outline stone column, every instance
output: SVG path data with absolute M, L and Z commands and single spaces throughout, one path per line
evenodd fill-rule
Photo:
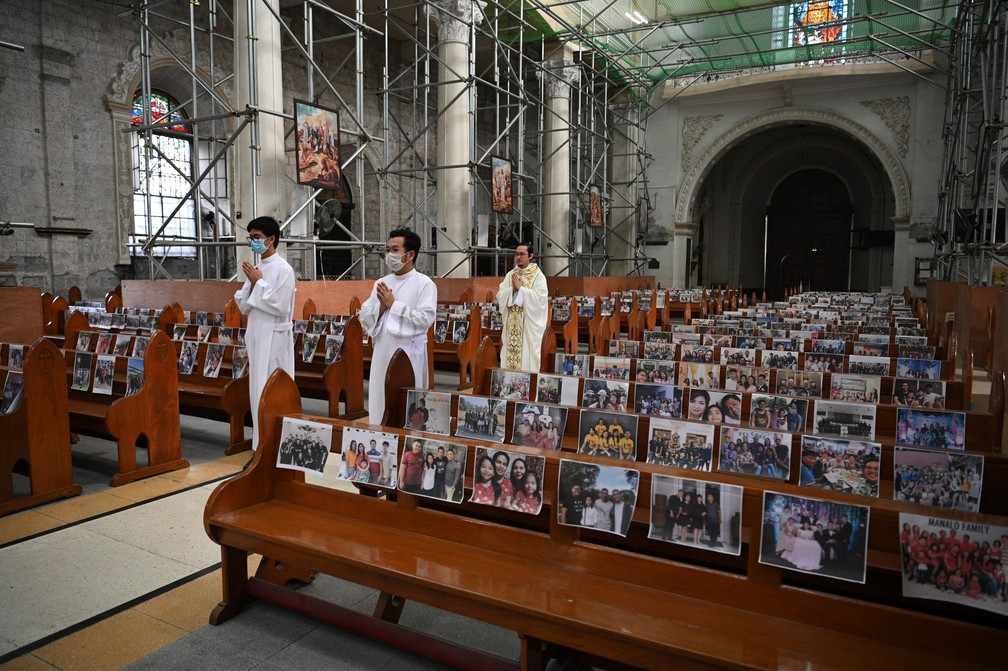
M 437 275 L 451 277 L 470 277 L 471 271 L 467 251 L 471 246 L 471 143 L 472 113 L 470 63 L 472 56 L 470 49 L 471 24 L 482 20 L 482 10 L 479 3 L 468 0 L 432 0 L 428 6 L 429 15 L 438 27 L 438 109 L 436 162 L 438 166 L 436 199 L 438 236 Z
M 287 215 L 290 189 L 284 150 L 284 119 L 266 112 L 259 112 L 236 142 L 234 155 L 236 234 L 239 241 L 244 239 L 246 226 L 256 216 L 272 216 L 282 224 Z M 242 0 L 235 3 L 234 31 L 235 43 L 235 109 L 242 110 L 248 106 L 262 110 L 282 112 L 284 103 L 282 75 L 280 26 L 261 1 L 251 2 Z M 242 260 L 254 258 L 248 247 L 238 247 L 238 268 Z M 280 0 L 267 0 L 273 10 L 279 13 Z M 239 272 L 239 280 L 245 279 Z
M 913 292 L 914 286 L 914 255 L 911 250 L 910 229 L 910 221 L 908 217 L 890 217 L 894 230 L 894 240 L 891 284 L 893 291 L 897 294 L 901 294 L 904 287 L 909 287 Z
M 607 220 L 609 231 L 607 247 L 610 259 L 605 275 L 616 276 L 629 275 L 636 265 L 631 259 L 634 255 L 637 230 L 637 183 L 639 135 L 638 110 L 635 103 L 628 102 L 623 105 L 617 105 L 614 111 L 616 116 L 612 139 L 611 181 L 612 197 Z
M 670 288 L 692 288 L 695 284 L 695 275 L 692 264 L 692 257 L 695 250 L 696 228 L 695 222 L 676 222 L 672 244 L 672 272 L 673 280 Z
M 542 226 L 543 232 L 540 245 L 540 263 L 546 275 L 570 275 L 568 254 L 571 227 L 570 106 L 570 87 L 579 81 L 579 68 L 569 59 L 558 59 L 546 62 L 539 74 L 544 84 L 546 109 L 544 113 Z

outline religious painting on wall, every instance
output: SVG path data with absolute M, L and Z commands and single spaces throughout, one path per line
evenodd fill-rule
M 294 103 L 295 119 L 295 146 L 298 183 L 309 187 L 335 190 L 340 194 L 342 178 L 340 162 L 340 135 L 339 115 L 337 111 L 295 99 Z
M 492 212 L 502 214 L 513 214 L 512 185 L 512 165 L 509 160 L 501 157 L 493 156 L 491 160 L 491 167 L 492 171 L 491 182 Z
M 602 197 L 599 187 L 594 185 L 590 187 L 589 198 L 589 225 L 594 228 L 602 228 L 604 223 Z

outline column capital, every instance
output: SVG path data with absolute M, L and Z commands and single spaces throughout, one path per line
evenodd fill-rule
M 545 98 L 568 97 L 572 86 L 578 83 L 580 79 L 580 69 L 574 62 L 568 59 L 559 59 L 543 61 L 543 69 L 539 71 L 538 75 L 545 85 Z
M 472 24 L 481 22 L 484 18 L 484 8 L 487 3 L 482 0 L 429 0 L 427 4 L 427 11 L 430 17 L 438 25 L 438 44 L 453 42 L 469 44 L 469 29 Z
M 909 217 L 894 216 L 889 218 L 893 226 L 895 231 L 908 231 L 911 225 Z

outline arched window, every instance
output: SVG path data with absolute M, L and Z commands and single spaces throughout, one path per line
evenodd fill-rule
M 154 258 L 165 256 L 191 258 L 196 256 L 196 247 L 183 244 L 197 239 L 195 208 L 192 198 L 185 198 L 191 187 L 193 176 L 193 144 L 190 125 L 185 122 L 186 116 L 176 101 L 162 92 L 153 91 L 149 100 L 151 123 L 158 123 L 167 118 L 174 123 L 162 130 L 157 128 L 152 134 L 149 149 L 144 142 L 145 134 L 138 132 L 132 133 L 132 157 L 134 193 L 134 224 L 130 240 L 130 253 L 134 256 L 143 256 L 142 245 L 168 221 L 167 226 L 156 242 L 179 242 L 168 247 L 154 246 Z M 132 124 L 144 125 L 144 97 L 139 91 L 133 98 Z

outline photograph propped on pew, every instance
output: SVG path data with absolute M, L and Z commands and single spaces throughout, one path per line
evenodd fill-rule
M 516 402 L 514 426 L 510 443 L 514 444 L 552 450 L 559 450 L 565 430 L 568 414 L 568 409 L 562 406 L 539 403 Z
M 801 463 L 799 485 L 844 492 L 862 496 L 878 497 L 882 448 L 880 443 L 811 436 L 802 436 L 801 453 Z
M 325 343 L 325 364 L 328 365 L 337 360 L 340 354 L 344 340 L 344 336 L 342 335 L 327 335 Z
M 574 406 L 578 406 L 578 382 L 577 378 L 561 375 L 539 374 L 537 380 L 537 391 L 535 400 L 538 402 Z
M 670 418 L 677 418 L 682 416 L 683 398 L 685 387 L 670 385 L 636 383 L 634 394 L 634 411 L 638 414 L 655 417 Z
M 464 480 L 467 450 L 466 446 L 414 436 L 407 436 L 399 469 L 399 489 L 404 492 L 420 496 L 458 503 L 462 502 L 464 495 Z
M 645 358 L 637 360 L 636 381 L 639 383 L 661 383 L 674 384 L 675 380 L 676 364 L 675 360 L 649 359 Z
M 919 408 L 944 409 L 946 388 L 945 382 L 941 380 L 924 380 L 896 378 L 893 387 L 894 391 L 892 399 L 892 403 L 899 406 Z
M 939 380 L 941 376 L 941 362 L 936 360 L 908 358 L 902 356 L 897 359 L 896 372 L 896 377 L 930 380 Z
M 542 506 L 542 486 L 545 467 L 545 457 L 533 456 L 485 447 L 477 447 L 475 453 L 472 495 L 469 500 L 474 503 L 498 507 L 526 514 L 538 515 Z
M 705 424 L 658 419 L 652 419 L 649 425 L 647 463 L 707 472 L 711 471 L 715 426 Z
M 77 334 L 76 351 L 87 351 L 90 349 L 90 345 L 92 333 L 87 331 L 83 331 Z
M 19 371 L 8 371 L 5 380 L 2 397 L 0 400 L 0 414 L 5 414 L 16 410 L 20 403 L 22 392 L 24 386 L 23 379 L 23 373 Z
M 526 401 L 530 400 L 530 373 L 526 372 L 494 369 L 491 374 L 491 396 L 511 400 L 521 400 Z
M 665 475 L 652 474 L 651 493 L 651 522 L 648 537 L 657 540 L 695 547 L 706 550 L 738 556 L 741 552 L 741 522 L 743 499 L 743 487 Z
M 332 425 L 289 417 L 284 417 L 277 462 L 277 467 L 312 473 L 319 476 L 323 474 L 330 453 L 332 441 Z
M 455 435 L 462 437 L 501 443 L 505 440 L 505 421 L 508 401 L 503 400 L 464 395 L 458 395 L 458 416 Z
M 900 512 L 899 518 L 901 530 L 900 541 L 903 571 L 902 590 L 903 596 L 941 601 L 984 610 L 1008 616 L 1008 582 L 1006 572 L 1005 550 L 1008 546 L 1008 526 L 999 526 L 976 520 L 961 520 Z
M 831 381 L 829 393 L 829 399 L 851 402 L 874 403 L 880 403 L 881 377 L 876 375 L 844 374 L 837 373 L 831 376 Z
M 563 355 L 557 355 L 555 359 L 555 368 L 554 372 L 564 375 L 576 377 L 583 377 L 589 369 L 589 356 L 586 354 L 565 354 Z
M 763 516 L 759 562 L 783 568 L 861 584 L 865 583 L 868 531 L 870 508 L 866 506 L 789 495 L 766 491 L 763 498 Z
M 414 389 L 407 392 L 407 400 L 406 429 L 421 431 L 443 435 L 451 435 L 451 394 L 447 392 L 438 392 Z
M 735 426 L 739 426 L 741 422 L 741 412 L 742 404 L 740 394 L 733 392 L 712 391 L 704 388 L 691 388 L 687 404 L 686 419 Z
M 854 374 L 879 375 L 891 375 L 891 359 L 888 357 L 881 357 L 857 355 L 851 355 L 847 361 L 847 372 Z
M 610 357 L 625 358 L 636 358 L 640 356 L 640 342 L 631 340 L 610 340 L 608 354 Z
M 902 446 L 921 447 L 961 451 L 965 449 L 965 428 L 966 416 L 965 412 L 903 408 L 897 408 L 897 417 L 896 444 Z
M 676 345 L 672 343 L 654 341 L 654 342 L 644 342 L 644 358 L 651 360 L 673 361 L 675 359 Z
M 89 391 L 91 386 L 91 368 L 93 357 L 92 353 L 79 352 L 75 354 L 74 361 L 73 381 L 71 387 L 72 390 Z
M 246 346 L 235 346 L 232 356 L 232 378 L 240 378 L 246 375 L 248 371 L 248 356 Z
M 638 496 L 640 474 L 639 470 L 561 459 L 558 480 L 558 501 L 557 512 L 559 524 L 591 529 L 626 536 L 630 526 Z
M 393 489 L 398 486 L 399 438 L 397 434 L 345 426 L 342 433 L 342 441 L 339 472 L 337 477 L 341 479 L 374 486 Z
M 818 401 L 815 405 L 815 416 L 812 422 L 812 434 L 817 435 L 829 435 L 845 438 L 849 436 L 871 440 L 875 439 L 877 405 L 841 402 L 837 401 Z
M 680 363 L 678 367 L 677 384 L 690 386 L 695 388 L 716 389 L 720 388 L 720 364 L 688 363 Z
M 595 356 L 593 362 L 593 368 L 592 373 L 593 377 L 614 380 L 629 380 L 631 363 L 629 358 Z
M 585 408 L 597 410 L 605 410 L 615 412 L 628 412 L 629 383 L 620 381 L 596 379 L 589 378 L 585 380 L 581 406 Z
M 983 486 L 984 455 L 960 454 L 944 451 L 897 447 L 894 450 L 894 500 L 971 512 L 978 512 Z
M 636 439 L 638 427 L 638 419 L 636 415 L 585 409 L 580 414 L 578 453 L 633 461 L 636 457 Z

